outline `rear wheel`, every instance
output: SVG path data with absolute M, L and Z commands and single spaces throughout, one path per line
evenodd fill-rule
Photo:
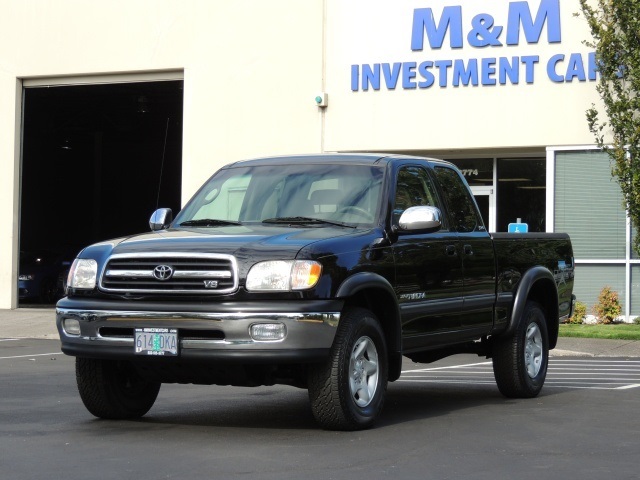
M 153 405 L 158 395 L 161 384 L 143 379 L 129 362 L 81 358 L 76 358 L 76 376 L 79 393 L 84 404 L 88 411 L 97 417 L 107 419 L 128 419 L 141 417 L 147 413 Z
M 546 378 L 549 350 L 548 342 L 547 325 L 544 311 L 538 303 L 529 300 L 525 307 L 522 319 L 513 335 L 504 339 L 496 339 L 493 348 L 493 365 L 494 375 L 500 392 L 507 397 L 516 398 L 526 398 L 535 397 L 540 392 Z
M 383 333 L 375 315 L 366 309 L 356 308 L 349 310 L 342 316 L 328 362 L 310 368 L 309 379 L 309 394 L 313 413 L 316 419 L 324 428 L 336 430 L 355 430 L 369 427 L 375 422 L 383 407 L 387 383 L 388 371 L 386 346 Z

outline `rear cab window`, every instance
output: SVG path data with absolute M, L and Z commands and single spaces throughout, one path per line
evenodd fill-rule
M 441 166 L 435 166 L 434 171 L 440 185 L 452 225 L 451 228 L 460 233 L 466 233 L 478 231 L 486 231 L 484 225 L 480 219 L 476 206 L 462 177 L 452 168 Z

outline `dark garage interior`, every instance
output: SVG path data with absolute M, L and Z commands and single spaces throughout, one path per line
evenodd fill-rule
M 19 304 L 33 303 L 50 304 L 62 295 L 62 277 L 78 251 L 90 243 L 147 231 L 149 218 L 156 206 L 172 208 L 176 213 L 181 207 L 183 81 L 150 82 L 28 88 L 24 90 L 20 220 L 20 253 Z

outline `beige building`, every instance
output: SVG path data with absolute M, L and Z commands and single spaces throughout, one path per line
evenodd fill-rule
M 162 189 L 173 191 L 178 209 L 217 168 L 234 160 L 276 154 L 333 151 L 407 152 L 445 158 L 458 164 L 472 187 L 489 229 L 505 232 L 511 223 L 525 223 L 530 231 L 567 231 L 575 241 L 578 298 L 591 305 L 604 284 L 619 291 L 628 316 L 640 314 L 637 266 L 629 247 L 630 231 L 615 182 L 610 180 L 608 159 L 594 148 L 584 111 L 597 100 L 594 54 L 582 42 L 590 36 L 576 0 L 483 1 L 449 0 L 386 2 L 378 0 L 158 1 L 0 0 L 0 179 L 0 211 L 6 222 L 0 233 L 0 308 L 17 308 L 20 251 L 99 240 L 98 234 L 121 234 L 115 224 L 144 226 L 157 197 L 142 187 L 155 184 L 167 154 L 167 138 L 175 171 L 158 182 Z M 153 197 L 136 224 L 126 218 L 131 204 L 144 205 L 147 197 Z M 154 142 L 143 143 L 152 130 Z M 125 116 L 124 99 L 132 108 Z M 148 163 L 147 155 L 163 162 Z

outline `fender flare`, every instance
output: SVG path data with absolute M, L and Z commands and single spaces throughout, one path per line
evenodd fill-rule
M 553 297 L 548 300 L 547 319 L 550 348 L 554 348 L 557 342 L 558 324 L 558 294 L 557 285 L 552 272 L 545 267 L 541 266 L 535 266 L 526 271 L 519 283 L 515 295 L 512 309 L 507 328 L 500 336 L 512 336 L 522 319 L 522 315 L 527 301 L 530 297 L 530 294 L 535 285 L 542 281 L 546 284 L 553 285 L 552 293 Z
M 336 297 L 341 298 L 351 297 L 363 290 L 372 288 L 384 290 L 393 300 L 393 305 L 385 305 L 393 310 L 393 318 L 388 318 L 380 319 L 384 330 L 387 327 L 390 337 L 387 334 L 389 362 L 389 380 L 393 381 L 400 377 L 402 362 L 402 334 L 400 309 L 398 304 L 395 290 L 389 281 L 380 275 L 372 272 L 359 272 L 349 277 L 341 283 L 337 290 Z

